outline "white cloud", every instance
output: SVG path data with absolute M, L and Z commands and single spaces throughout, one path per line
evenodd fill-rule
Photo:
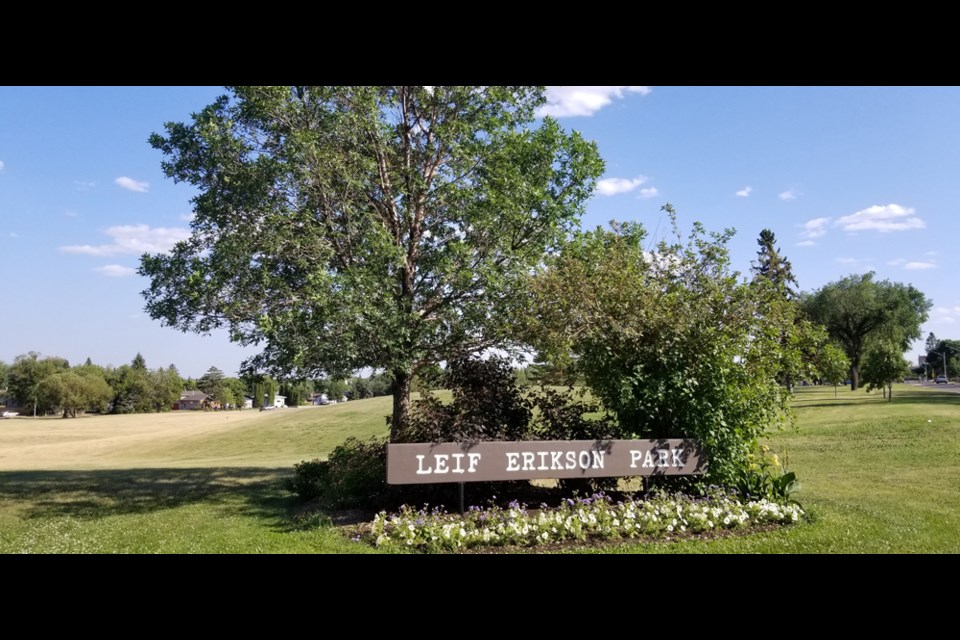
M 14 238 L 15 239 L 20 237 L 18 233 L 14 232 L 11 232 L 8 234 L 10 238 Z
M 78 217 L 79 215 L 76 211 L 72 210 L 68 210 L 63 214 L 67 217 L 72 217 L 70 218 Z
M 936 257 L 938 254 L 938 252 L 936 251 L 928 251 L 924 253 L 925 256 L 932 257 Z
M 906 263 L 907 262 L 906 260 L 901 258 L 902 259 L 897 259 L 892 261 L 888 261 L 887 264 L 891 266 L 900 266 Z
M 107 228 L 105 232 L 112 240 L 112 244 L 98 245 L 73 245 L 60 247 L 61 252 L 98 256 L 110 256 L 126 254 L 140 255 L 144 253 L 162 253 L 170 250 L 176 242 L 189 238 L 190 230 L 182 228 L 170 228 L 158 227 L 152 228 L 145 224 L 116 226 Z
M 747 186 L 742 189 L 737 191 L 735 195 L 741 197 L 749 197 L 753 190 L 751 186 Z
M 936 268 L 936 264 L 929 262 L 908 262 L 904 265 L 904 269 L 911 270 L 923 270 L 932 269 Z
M 858 262 L 858 260 L 854 258 L 838 258 L 837 257 L 836 262 L 847 264 L 853 264 Z
M 821 237 L 827 233 L 827 227 L 831 219 L 827 217 L 820 217 L 808 221 L 802 225 L 800 225 L 802 228 L 800 235 L 805 241 L 812 241 L 813 239 Z M 810 245 L 802 245 L 806 246 Z
M 179 218 L 185 222 L 189 222 L 193 221 L 195 217 L 195 213 L 191 212 L 190 213 L 180 214 Z
M 815 244 L 817 243 L 812 240 L 806 240 L 796 243 L 796 246 L 812 246 L 817 245 Z
M 74 180 L 74 184 L 76 189 L 80 191 L 87 191 L 95 187 L 97 183 L 89 181 Z
M 834 225 L 842 227 L 846 231 L 864 231 L 871 230 L 885 233 L 890 232 L 925 228 L 926 224 L 922 219 L 914 216 L 915 209 L 895 204 L 890 204 L 885 206 L 875 205 L 850 215 L 838 218 Z
M 633 179 L 619 178 L 607 178 L 599 181 L 596 187 L 596 191 L 599 195 L 608 196 L 629 192 L 635 189 L 649 180 L 644 176 L 639 176 Z
M 0 161 L 0 172 L 1 174 L 3 170 L 5 166 L 5 165 L 3 161 Z
M 563 117 L 572 116 L 590 116 L 611 103 L 614 98 L 623 98 L 626 93 L 638 93 L 642 95 L 648 95 L 652 90 L 646 86 L 547 86 L 547 103 L 537 111 L 537 116 Z
M 793 200 L 797 198 L 802 195 L 798 190 L 794 188 L 789 189 L 780 193 L 778 197 L 782 200 L 785 201 Z
M 137 271 L 133 268 L 115 264 L 112 264 L 94 268 L 93 271 L 109 277 L 126 277 L 134 275 Z
M 144 193 L 148 191 L 149 186 L 149 182 L 135 180 L 125 176 L 117 177 L 114 182 L 120 187 L 131 191 Z
M 649 188 L 644 188 L 639 191 L 638 198 L 645 199 L 654 197 L 660 194 L 656 187 L 651 187 Z
M 957 318 L 960 318 L 960 306 L 955 306 L 951 307 L 937 307 L 933 309 L 931 314 L 932 316 L 931 320 L 941 322 L 953 323 L 957 321 Z

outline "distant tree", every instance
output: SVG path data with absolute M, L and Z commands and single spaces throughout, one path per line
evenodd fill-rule
M 242 408 L 244 402 L 244 398 L 248 393 L 245 382 L 239 378 L 235 377 L 224 377 L 224 384 L 229 391 L 232 398 L 232 404 Z
M 754 278 L 762 278 L 767 280 L 783 291 L 786 296 L 792 298 L 796 296 L 796 291 L 791 286 L 798 286 L 792 270 L 792 266 L 789 260 L 782 256 L 776 246 L 776 240 L 774 232 L 768 229 L 763 229 L 757 241 L 760 248 L 757 259 L 753 264 L 751 269 L 754 274 Z
M 78 411 L 92 407 L 101 408 L 112 398 L 112 390 L 102 377 L 90 374 L 83 375 L 70 371 L 63 371 L 46 377 L 39 383 L 37 390 L 38 397 L 45 406 L 62 411 L 62 418 L 76 417 Z
M 865 350 L 874 341 L 884 341 L 899 346 L 901 354 L 907 350 L 912 341 L 921 338 L 920 326 L 926 321 L 931 304 L 922 292 L 909 285 L 875 280 L 873 271 L 862 275 L 852 275 L 824 286 L 805 298 L 803 305 L 810 317 L 824 326 L 832 337 L 843 347 L 850 361 L 851 389 L 856 390 L 860 385 L 860 367 Z
M 324 383 L 324 387 L 330 400 L 335 400 L 339 401 L 349 389 L 349 384 L 347 380 L 342 378 L 327 378 Z
M 955 376 L 960 374 L 960 340 L 946 339 L 937 339 L 933 333 L 930 333 L 925 344 L 927 349 L 926 355 L 928 364 L 933 368 L 934 372 L 940 372 L 949 377 L 951 373 Z
M 146 372 L 147 368 L 145 360 L 143 356 L 138 352 L 134 358 L 131 363 L 132 368 L 139 371 Z
M 835 388 L 835 398 L 837 395 L 837 386 L 844 381 L 848 375 L 850 364 L 844 350 L 834 343 L 831 342 L 824 345 L 818 354 L 816 365 L 819 376 L 823 381 L 833 385 Z
M 147 370 L 135 367 L 131 365 L 122 365 L 111 372 L 107 377 L 114 394 L 112 412 L 118 414 L 140 413 L 154 411 L 156 407 L 155 393 Z
M 8 379 L 9 365 L 1 360 L 0 361 L 0 400 L 5 400 L 8 386 Z
M 253 388 L 254 407 L 259 407 L 274 406 L 275 398 L 279 384 L 269 376 L 262 375 L 251 377 Z
M 350 394 L 352 399 L 364 399 L 372 396 L 369 382 L 367 379 L 360 377 L 356 377 L 351 380 L 350 385 Z
M 284 395 L 286 406 L 293 407 L 300 406 L 306 397 L 311 392 L 307 389 L 312 389 L 312 384 L 307 383 L 300 381 L 289 381 L 279 385 L 279 395 Z
M 151 409 L 160 412 L 171 410 L 173 406 L 178 400 L 183 390 L 183 382 L 176 368 L 172 366 L 166 369 L 161 368 L 148 372 L 146 376 L 148 383 Z
M 868 348 L 864 357 L 863 368 L 863 380 L 868 384 L 867 391 L 879 388 L 883 390 L 885 397 L 892 401 L 892 386 L 894 382 L 901 381 L 909 370 L 909 363 L 904 357 L 899 344 L 879 341 L 871 344 Z
M 39 393 L 39 384 L 46 377 L 69 370 L 69 363 L 65 358 L 53 357 L 39 358 L 39 353 L 31 351 L 27 354 L 18 355 L 8 370 L 8 390 L 20 407 L 32 407 L 34 416 L 38 411 L 42 414 L 55 408 L 46 403 L 46 397 L 41 397 Z
M 815 362 L 820 349 L 828 340 L 828 336 L 821 326 L 810 321 L 799 305 L 798 294 L 794 288 L 797 284 L 790 261 L 780 254 L 774 233 L 768 229 L 763 229 L 757 242 L 760 247 L 757 260 L 752 263 L 751 269 L 753 276 L 752 284 L 757 290 L 757 296 L 764 301 L 761 309 L 767 328 L 776 331 L 774 338 L 779 342 L 780 371 L 776 377 L 791 392 L 795 380 L 812 378 L 817 375 Z
M 393 387 L 394 381 L 388 372 L 382 372 L 381 373 L 372 375 L 369 379 L 369 383 L 371 395 L 374 397 L 389 395 L 393 395 Z
M 531 383 L 543 386 L 559 386 L 569 384 L 568 376 L 564 366 L 552 363 L 542 356 L 538 356 L 536 360 L 526 368 L 526 377 Z
M 210 367 L 207 371 L 197 382 L 198 389 L 210 396 L 216 401 L 224 404 L 234 401 L 225 382 L 225 377 L 222 371 L 215 367 Z

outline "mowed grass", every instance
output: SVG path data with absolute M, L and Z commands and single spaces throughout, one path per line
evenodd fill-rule
M 363 553 L 376 551 L 344 537 L 332 525 L 297 527 L 291 517 L 298 505 L 282 486 L 297 461 L 323 456 L 350 435 L 365 438 L 386 433 L 385 415 L 391 410 L 390 398 L 377 398 L 334 406 L 232 414 L 191 414 L 0 421 L 0 553 L 78 552 L 109 553 Z M 579 549 L 585 553 L 960 553 L 960 395 L 932 387 L 897 385 L 892 403 L 862 391 L 813 387 L 798 387 L 795 402 L 798 431 L 771 432 L 768 443 L 784 457 L 803 482 L 799 498 L 811 515 L 811 521 L 767 533 L 734 536 L 711 541 L 691 540 Z

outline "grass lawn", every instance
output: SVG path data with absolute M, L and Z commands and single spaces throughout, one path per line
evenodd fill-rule
M 83 417 L 73 420 L 20 418 L 0 421 L 0 553 L 314 553 L 364 553 L 377 551 L 344 538 L 331 525 L 299 529 L 290 524 L 296 503 L 281 485 L 295 462 L 324 455 L 351 434 L 362 438 L 386 432 L 384 417 L 391 409 L 390 397 L 334 405 L 259 413 L 255 411 Z M 772 433 L 768 444 L 786 457 L 804 485 L 798 497 L 812 516 L 812 521 L 771 532 L 707 541 L 696 540 L 582 549 L 586 553 L 959 553 L 960 541 L 960 395 L 932 387 L 895 385 L 893 402 L 886 402 L 878 395 L 840 389 L 836 399 L 832 388 L 798 387 L 795 402 L 799 430 Z

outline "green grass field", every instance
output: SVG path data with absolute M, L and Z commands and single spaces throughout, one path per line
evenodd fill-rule
M 324 455 L 351 434 L 362 438 L 387 432 L 384 417 L 391 409 L 389 397 L 331 406 L 259 412 L 84 417 L 73 420 L 20 418 L 0 421 L 0 553 L 377 553 L 373 548 L 345 539 L 333 526 L 295 528 L 290 517 L 297 504 L 281 485 L 295 462 Z M 696 540 L 582 549 L 586 553 L 959 553 L 960 541 L 960 394 L 928 387 L 898 385 L 892 403 L 867 393 L 809 387 L 796 390 L 797 431 L 772 432 L 769 442 L 798 474 L 803 486 L 799 498 L 812 517 L 809 522 L 771 532 L 707 541 Z

